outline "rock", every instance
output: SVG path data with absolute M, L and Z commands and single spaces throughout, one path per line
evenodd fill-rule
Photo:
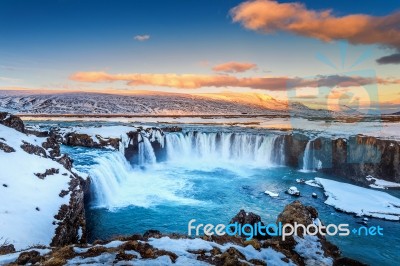
M 0 247 L 0 255 L 3 255 L 15 252 L 16 251 L 13 245 L 11 244 L 1 244 Z
M 58 162 L 64 166 L 67 170 L 71 170 L 73 165 L 73 160 L 66 154 L 65 154 L 60 157 L 55 159 Z
M 102 254 L 103 253 L 107 252 L 109 250 L 106 247 L 102 246 L 95 246 L 89 249 L 84 253 L 80 254 L 83 258 L 94 257 L 96 257 Z
M 121 251 L 116 255 L 115 260 L 118 261 L 129 261 L 133 259 L 137 258 L 137 256 L 132 254 L 127 254 L 123 251 Z
M 253 238 L 253 239 L 246 241 L 244 243 L 245 246 L 251 245 L 252 246 L 257 250 L 260 250 L 261 249 L 261 245 L 259 241 L 258 240 Z
M 287 192 L 288 194 L 294 196 L 298 196 L 296 197 L 300 196 L 300 191 L 296 188 L 298 187 L 293 186 L 291 187 L 287 190 Z
M 27 142 L 23 141 L 23 144 L 21 146 L 22 149 L 26 152 L 30 154 L 34 154 L 42 157 L 47 158 L 47 155 L 45 149 L 39 146 L 34 145 Z
M 50 155 L 50 157 L 54 158 L 57 157 L 61 156 L 60 147 L 55 137 L 53 136 L 47 138 L 46 142 L 43 142 L 42 147 L 48 151 Z
M 245 261 L 245 256 L 239 251 L 233 247 L 230 247 L 227 251 L 221 254 L 220 257 L 222 262 L 221 265 L 228 266 L 246 266 L 249 264 L 242 262 Z
M 231 219 L 230 223 L 234 223 L 236 222 L 243 225 L 245 224 L 249 224 L 253 225 L 259 222 L 261 222 L 261 217 L 258 215 L 251 212 L 247 213 L 244 209 L 240 210 L 238 214 L 237 214 Z
M 118 138 L 103 138 L 99 135 L 96 135 L 97 141 L 93 140 L 92 137 L 86 134 L 81 134 L 73 132 L 71 132 L 66 134 L 62 140 L 63 144 L 70 146 L 77 146 L 93 148 L 101 148 L 110 146 L 114 148 L 114 149 L 118 149 L 119 147 L 120 139 Z
M 55 234 L 51 242 L 51 246 L 62 246 L 75 243 L 86 243 L 86 230 L 85 207 L 84 203 L 85 199 L 85 187 L 84 180 L 80 177 L 71 175 L 71 179 L 69 183 L 69 191 L 68 191 L 71 195 L 70 200 L 68 205 L 62 205 L 58 213 L 54 218 L 58 221 L 58 226 L 56 229 Z M 62 192 L 59 194 L 65 194 L 66 192 Z
M 21 253 L 18 258 L 16 262 L 19 265 L 24 265 L 30 263 L 30 264 L 34 264 L 40 262 L 42 259 L 42 257 L 39 252 L 34 250 L 35 251 L 23 252 Z
M 365 264 L 356 260 L 349 258 L 345 257 L 341 257 L 341 258 L 336 259 L 333 264 L 333 266 L 367 266 L 367 264 Z
M 59 169 L 51 168 L 49 169 L 45 169 L 47 170 L 43 173 L 35 173 L 35 174 L 39 179 L 43 179 L 48 176 L 51 175 L 57 174 L 59 173 Z
M 145 239 L 154 238 L 160 238 L 162 237 L 162 233 L 160 231 L 156 230 L 147 230 L 143 235 L 143 236 Z
M 310 206 L 304 206 L 301 202 L 296 200 L 290 204 L 289 204 L 284 208 L 283 212 L 280 213 L 277 218 L 277 223 L 281 222 L 283 224 L 290 224 L 294 225 L 294 223 L 301 224 L 305 225 L 306 226 L 313 223 L 313 217 L 314 219 L 318 217 L 318 213 L 316 209 Z M 301 230 L 299 230 L 297 234 L 302 235 Z
M 182 128 L 177 126 L 174 126 L 170 127 L 164 127 L 160 129 L 164 132 L 182 132 Z
M 0 112 L 0 124 L 14 129 L 20 132 L 24 133 L 25 127 L 22 120 L 17 116 L 10 114 L 6 112 Z
M 11 147 L 5 143 L 4 143 L 0 141 L 0 150 L 2 150 L 7 153 L 15 152 L 15 149 Z

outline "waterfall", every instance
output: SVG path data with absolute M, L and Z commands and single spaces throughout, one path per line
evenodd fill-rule
M 153 148 L 149 139 L 149 138 L 142 136 L 144 135 L 139 134 L 139 139 L 138 152 L 139 158 L 138 156 L 139 164 L 139 165 L 152 164 L 154 164 L 156 161 L 156 156 L 154 152 Z
M 168 175 L 163 167 L 151 167 L 144 169 L 132 167 L 122 154 L 118 152 L 112 152 L 105 155 L 96 157 L 95 164 L 88 173 L 91 178 L 92 207 L 101 208 L 106 208 L 111 210 L 128 206 L 137 206 L 147 208 L 160 203 L 166 204 L 166 202 L 177 203 L 181 205 L 188 205 L 199 204 L 199 201 L 181 194 L 186 189 L 190 189 L 191 185 L 185 179 L 174 178 L 174 176 Z
M 262 167 L 267 167 L 281 164 L 284 160 L 283 140 L 279 136 L 265 135 L 257 135 L 237 133 L 215 133 L 189 132 L 187 133 L 172 133 L 166 134 L 166 145 L 168 161 L 191 160 L 209 162 L 229 162 L 237 164 L 245 164 Z M 278 149 L 274 148 L 279 140 Z
M 95 188 L 91 190 L 93 194 L 92 197 L 96 206 L 102 207 L 106 207 L 114 205 L 115 196 L 118 192 L 122 183 L 127 179 L 128 179 L 132 168 L 129 163 L 121 153 L 115 152 L 116 153 L 111 153 L 104 156 L 100 156 L 95 159 L 97 165 L 91 170 L 89 174 L 91 177 L 91 185 Z
M 316 169 L 320 169 L 322 166 L 322 162 L 319 160 L 315 158 L 314 140 L 309 140 L 306 145 L 303 157 L 303 164 L 302 171 L 306 172 L 315 171 Z

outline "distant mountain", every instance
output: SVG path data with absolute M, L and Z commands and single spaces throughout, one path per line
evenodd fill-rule
M 143 115 L 224 115 L 229 114 L 238 115 L 240 114 L 291 115 L 295 114 L 301 116 L 328 116 L 332 115 L 332 111 L 311 109 L 300 103 L 291 103 L 290 105 L 286 102 L 277 100 L 270 96 L 262 94 L 250 93 L 235 93 L 231 92 L 214 94 L 192 94 L 154 92 L 138 91 L 131 93 L 119 94 L 84 92 L 30 91 L 25 90 L 21 91 L 0 91 L 0 111 L 6 111 L 14 113 L 27 114 L 116 114 Z

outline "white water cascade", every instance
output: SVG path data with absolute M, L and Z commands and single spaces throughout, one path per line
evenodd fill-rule
M 141 135 L 139 135 L 138 156 L 139 154 L 138 160 L 139 158 L 139 165 L 152 164 L 156 163 L 156 156 L 155 154 L 152 146 L 149 139 L 148 138 Z
M 235 133 L 217 133 L 187 132 L 189 133 L 166 134 L 166 145 L 168 161 L 190 161 L 218 163 L 224 163 L 228 162 L 236 164 L 245 164 L 250 166 L 263 167 L 268 167 L 281 164 L 284 151 L 280 143 L 277 150 L 275 143 L 279 137 L 275 135 L 258 135 Z
M 316 169 L 320 169 L 322 166 L 322 162 L 319 160 L 315 158 L 314 140 L 309 140 L 307 143 L 304 153 L 303 158 L 303 164 L 302 171 L 307 172 L 315 171 Z

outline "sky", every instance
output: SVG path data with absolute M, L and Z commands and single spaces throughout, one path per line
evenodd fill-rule
M 267 94 L 282 100 L 299 101 L 311 106 L 326 105 L 334 106 L 340 103 L 365 109 L 400 110 L 400 6 L 397 0 L 390 1 L 363 1 L 362 5 L 355 1 L 279 1 L 259 0 L 251 1 L 221 0 L 103 1 L 54 0 L 44 1 L 0 0 L 0 89 L 16 89 L 119 92 L 127 93 L 143 90 L 184 93 L 222 93 L 226 91 L 245 93 L 258 93 Z

